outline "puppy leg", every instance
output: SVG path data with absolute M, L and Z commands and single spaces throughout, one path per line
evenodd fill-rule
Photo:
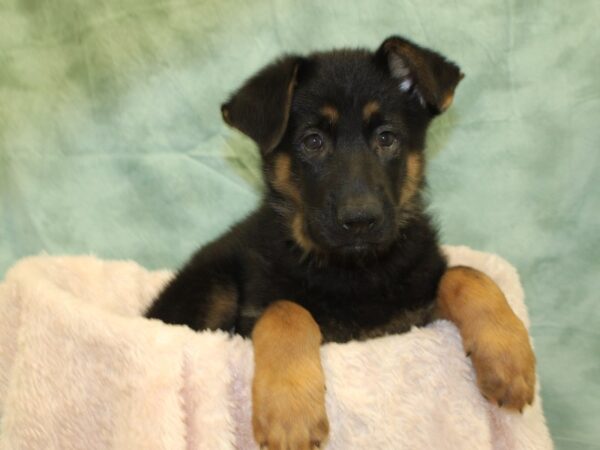
M 270 450 L 310 450 L 323 447 L 328 434 L 329 426 L 325 408 L 325 380 L 320 358 L 321 333 L 317 324 L 307 310 L 290 301 L 278 301 L 269 306 L 253 328 L 252 338 L 254 347 L 255 369 L 252 391 L 253 407 L 253 425 L 254 437 L 261 447 Z
M 525 327 L 509 306 L 503 294 L 495 283 L 483 273 L 467 267 L 454 267 L 447 270 L 442 278 L 439 286 L 437 306 L 437 316 L 452 321 L 459 329 L 467 355 L 470 355 L 475 369 L 480 390 L 485 397 L 501 406 L 522 411 L 524 405 L 533 403 L 535 383 L 535 359 Z

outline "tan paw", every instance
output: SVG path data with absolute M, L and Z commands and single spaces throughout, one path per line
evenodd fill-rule
M 316 448 L 323 448 L 327 439 L 329 427 L 325 406 L 325 387 L 322 368 L 314 367 L 298 367 L 294 370 L 289 368 L 284 372 L 257 372 L 254 379 L 252 392 L 253 398 L 253 429 L 255 439 L 262 449 L 275 450 L 312 450 Z
M 471 357 L 476 372 L 478 385 L 481 392 L 488 400 L 500 406 L 520 411 L 528 404 L 532 404 L 535 393 L 535 357 L 532 350 L 526 329 L 520 320 L 514 316 L 506 315 L 501 318 L 496 317 L 492 320 L 482 320 L 473 330 L 466 339 L 464 343 L 467 355 Z

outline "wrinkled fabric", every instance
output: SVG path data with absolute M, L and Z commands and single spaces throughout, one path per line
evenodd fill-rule
M 197 246 L 216 236 L 256 206 L 261 188 L 257 154 L 251 141 L 222 125 L 218 106 L 246 77 L 281 52 L 302 52 L 339 46 L 375 48 L 387 35 L 400 33 L 457 61 L 467 76 L 457 90 L 454 106 L 434 123 L 428 144 L 431 209 L 441 225 L 443 242 L 468 245 L 504 256 L 519 269 L 527 295 L 548 422 L 558 448 L 583 449 L 600 443 L 600 310 L 597 303 L 600 290 L 600 126 L 599 6 L 596 0 L 485 1 L 348 1 L 106 0 L 99 2 L 80 0 L 2 0 L 0 14 L 0 278 L 19 257 L 40 253 L 94 253 L 106 258 L 133 259 L 150 268 L 179 266 Z
M 171 275 L 168 271 L 148 271 L 132 261 L 108 261 L 88 256 L 37 256 L 18 261 L 0 285 L 0 346 L 6 350 L 0 357 L 0 409 L 0 449 L 147 449 L 257 450 L 251 431 L 251 382 L 254 365 L 251 341 L 219 331 L 194 332 L 188 328 L 139 317 Z M 485 400 L 479 391 L 470 359 L 466 357 L 457 328 L 445 320 L 406 333 L 360 342 L 324 344 L 321 353 L 327 386 L 326 401 L 331 431 L 327 450 L 367 449 L 390 450 L 409 449 L 550 450 L 554 449 L 545 422 L 538 383 L 534 403 L 521 414 L 503 409 Z M 451 265 L 470 265 L 488 274 L 503 289 L 509 304 L 526 325 L 530 324 L 518 275 L 513 267 L 497 255 L 475 251 L 464 247 L 445 247 Z

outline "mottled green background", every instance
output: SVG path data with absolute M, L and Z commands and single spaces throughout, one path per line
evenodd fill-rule
M 429 144 L 432 207 L 443 227 L 443 241 L 498 253 L 518 267 L 527 293 L 547 417 L 558 449 L 594 448 L 600 444 L 600 61 L 600 3 L 596 0 L 559 1 L 477 0 L 324 1 L 64 0 L 0 0 L 0 276 L 21 256 L 39 253 L 93 253 L 106 258 L 131 258 L 151 268 L 179 266 L 195 247 L 213 237 L 255 206 L 261 187 L 253 143 L 221 124 L 218 105 L 244 78 L 281 51 L 306 51 L 337 46 L 377 46 L 386 35 L 400 33 L 453 57 L 468 75 L 458 90 L 454 107 L 434 124 Z

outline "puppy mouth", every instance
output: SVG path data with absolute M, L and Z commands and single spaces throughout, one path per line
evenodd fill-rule
M 344 236 L 337 227 L 330 227 L 308 220 L 306 230 L 308 235 L 318 246 L 326 252 L 346 257 L 362 257 L 370 255 L 376 255 L 384 252 L 389 249 L 393 241 L 391 231 L 386 229 L 375 233 L 366 234 L 362 236 Z
M 357 242 L 350 243 L 339 245 L 334 249 L 345 253 L 350 252 L 354 252 L 358 253 L 374 251 L 380 246 L 380 243 L 359 241 Z
M 362 240 L 356 240 L 338 245 L 332 248 L 332 251 L 337 254 L 349 257 L 356 257 L 373 256 L 378 255 L 384 252 L 389 248 L 390 244 L 387 240 Z

